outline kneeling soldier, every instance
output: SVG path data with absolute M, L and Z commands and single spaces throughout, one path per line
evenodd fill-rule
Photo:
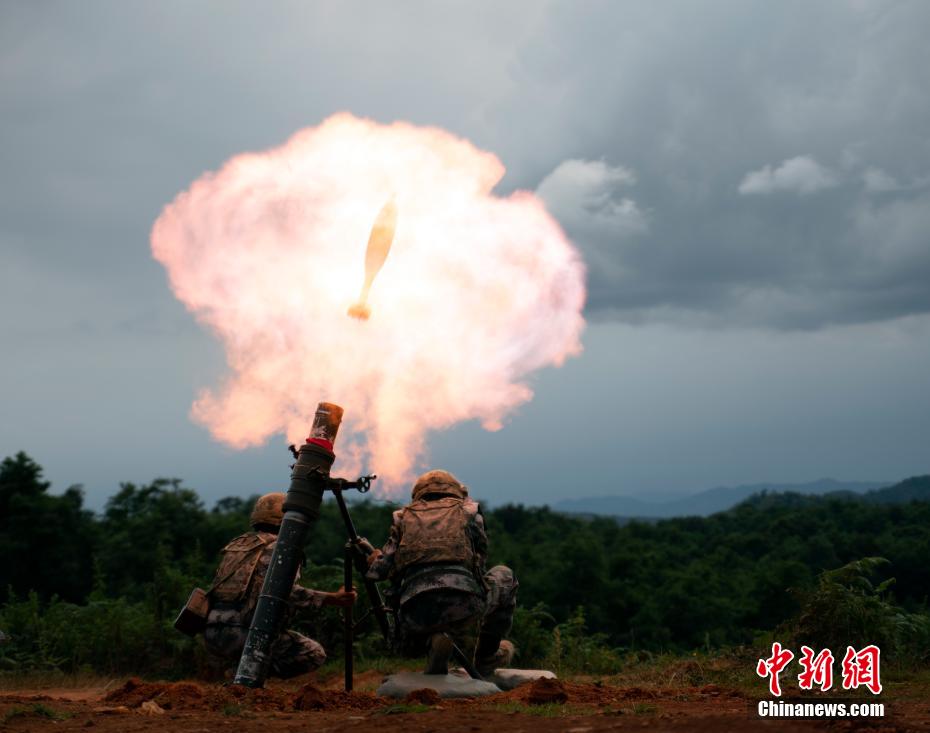
M 211 603 L 204 634 L 205 644 L 209 653 L 235 666 L 238 662 L 247 638 L 250 624 L 274 550 L 283 516 L 284 493 L 269 493 L 258 499 L 251 514 L 250 523 L 254 531 L 238 536 L 222 549 L 223 556 L 210 592 Z M 272 645 L 270 674 L 282 678 L 290 678 L 315 670 L 327 659 L 324 649 L 317 641 L 291 630 L 283 630 Z M 343 590 L 333 593 L 308 589 L 298 584 L 299 575 L 290 593 L 289 604 L 292 614 L 296 609 L 317 608 L 326 605 L 344 606 L 353 604 L 357 594 Z
M 411 504 L 394 513 L 389 539 L 381 550 L 375 550 L 369 558 L 368 579 L 391 580 L 394 601 L 398 614 L 397 632 L 402 651 L 410 657 L 428 653 L 426 674 L 447 674 L 453 642 L 482 675 L 492 673 L 495 668 L 508 665 L 514 653 L 513 645 L 502 637 L 510 631 L 516 600 L 517 581 L 509 567 L 497 566 L 486 572 L 487 539 L 479 505 L 468 497 L 468 489 L 447 471 L 435 470 L 422 475 L 414 484 Z

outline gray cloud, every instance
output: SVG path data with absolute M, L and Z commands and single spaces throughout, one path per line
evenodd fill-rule
M 862 177 L 866 190 L 870 192 L 887 192 L 900 190 L 902 187 L 896 179 L 880 168 L 874 166 L 870 166 L 862 173 Z
M 802 155 L 787 159 L 774 169 L 771 165 L 766 165 L 761 169 L 747 173 L 737 189 L 742 194 L 763 194 L 784 191 L 794 192 L 803 195 L 809 194 L 838 185 L 838 178 L 833 172 L 810 157 Z
M 199 387 L 216 382 L 223 372 L 222 354 L 173 298 L 148 248 L 149 229 L 163 206 L 201 174 L 244 150 L 262 150 L 342 109 L 373 118 L 441 126 L 498 155 L 508 169 L 500 190 L 536 189 L 585 255 L 589 280 L 588 315 L 600 323 L 591 329 L 591 355 L 550 381 L 549 410 L 558 415 L 566 393 L 601 404 L 605 390 L 618 393 L 624 343 L 640 351 L 642 396 L 687 380 L 687 369 L 664 384 L 649 383 L 656 362 L 686 361 L 714 329 L 720 364 L 707 354 L 706 384 L 746 349 L 745 332 L 777 329 L 749 345 L 772 342 L 798 364 L 839 333 L 851 344 L 836 359 L 858 360 L 856 345 L 930 312 L 930 56 L 928 3 L 740 0 L 646 2 L 491 2 L 319 3 L 174 2 L 136 3 L 96 0 L 82 3 L 0 2 L 0 336 L 15 347 L 4 358 L 2 450 L 31 449 L 41 458 L 52 425 L 69 433 L 71 452 L 55 452 L 56 480 L 148 478 L 155 469 L 204 478 L 216 493 L 247 492 L 259 475 L 233 476 L 228 456 L 187 423 L 186 410 Z M 874 376 L 886 359 L 920 359 L 925 330 L 896 337 L 869 361 Z M 855 383 L 837 402 L 870 409 L 856 395 L 890 395 L 880 376 Z M 713 472 L 729 461 L 706 446 L 701 483 L 731 480 Z M 604 439 L 633 438 L 638 426 L 602 416 Z M 522 423 L 528 451 L 521 472 L 538 452 L 532 419 Z M 836 367 L 827 359 L 809 379 L 813 396 Z M 871 434 L 835 448 L 836 463 L 876 437 Z M 449 446 L 442 455 L 452 468 L 464 456 Z M 883 435 L 904 413 L 888 407 Z M 763 480 L 746 461 L 745 472 L 732 480 Z M 648 443 L 660 445 L 665 425 L 656 425 Z M 180 460 L 175 465 L 149 448 L 155 444 Z M 279 449 L 273 447 L 264 466 L 279 466 Z M 669 409 L 667 422 L 679 424 L 688 415 Z M 486 469 L 490 474 L 507 461 L 506 451 Z M 122 462 L 99 460 L 112 447 Z M 760 397 L 752 413 L 774 409 Z M 778 437 L 766 433 L 760 457 Z M 693 431 L 685 430 L 679 448 L 691 444 Z M 889 477 L 890 459 L 874 476 Z M 650 355 L 654 339 L 668 348 Z M 790 404 L 791 385 L 778 405 Z M 911 392 L 926 385 L 913 376 Z
M 920 240 L 908 220 L 929 176 L 930 52 L 922 31 L 930 20 L 926 3 L 780 3 L 723 1 L 712 3 L 593 3 L 582 13 L 571 3 L 509 3 L 500 7 L 410 2 L 400 9 L 368 4 L 281 3 L 266 11 L 247 4 L 4 4 L 0 32 L 0 79 L 8 111 L 0 122 L 5 175 L 0 182 L 0 239 L 48 277 L 50 267 L 92 278 L 104 263 L 114 279 L 90 298 L 101 317 L 142 292 L 150 305 L 164 286 L 160 271 L 146 260 L 147 230 L 161 206 L 197 175 L 243 149 L 261 149 L 337 110 L 444 126 L 497 153 L 509 168 L 503 188 L 537 188 L 589 259 L 591 316 L 637 322 L 659 320 L 806 328 L 927 312 L 927 299 L 907 274 L 928 266 L 930 243 Z M 884 237 L 863 220 L 880 221 L 898 243 L 870 252 Z M 611 178 L 619 171 L 636 171 L 636 180 Z M 68 285 L 61 297 L 81 297 Z M 906 251 L 907 264 L 892 257 Z
M 930 266 L 930 233 L 919 230 L 930 157 L 924 130 L 930 128 L 930 52 L 920 29 L 930 21 L 930 7 L 920 3 L 722 3 L 602 6 L 603 13 L 571 13 L 561 5 L 545 18 L 544 29 L 522 47 L 514 68 L 541 106 L 533 111 L 561 158 L 536 175 L 548 182 L 565 160 L 595 160 L 637 171 L 635 191 L 615 189 L 602 207 L 620 207 L 626 198 L 648 214 L 648 231 L 633 232 L 578 203 L 579 194 L 540 186 L 552 208 L 589 260 L 590 316 L 639 323 L 667 321 L 714 326 L 750 325 L 794 329 L 887 319 L 930 311 L 930 289 L 917 282 Z

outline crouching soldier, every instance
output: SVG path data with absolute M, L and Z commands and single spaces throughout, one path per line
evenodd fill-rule
M 204 633 L 205 645 L 210 654 L 226 663 L 237 665 L 248 636 L 248 631 L 274 550 L 283 516 L 284 493 L 269 493 L 258 499 L 251 514 L 250 523 L 254 531 L 238 536 L 222 549 L 222 559 L 209 594 L 211 602 Z M 315 670 L 327 659 L 324 649 L 317 641 L 291 630 L 283 630 L 271 647 L 270 675 L 282 678 L 290 678 Z M 343 590 L 333 593 L 308 589 L 298 584 L 299 574 L 290 593 L 289 603 L 291 617 L 297 609 L 318 608 L 325 605 L 345 606 L 353 604 L 357 594 Z
M 368 579 L 391 580 L 393 601 L 397 610 L 397 631 L 402 653 L 409 656 L 427 655 L 426 674 L 447 674 L 453 642 L 481 674 L 491 674 L 495 668 L 509 665 L 514 652 L 513 644 L 502 639 L 510 630 L 516 602 L 517 581 L 508 567 L 497 566 L 486 572 L 487 540 L 478 504 L 468 497 L 468 489 L 447 471 L 435 470 L 422 475 L 414 484 L 411 504 L 394 513 L 389 539 L 381 550 L 375 550 L 369 557 Z

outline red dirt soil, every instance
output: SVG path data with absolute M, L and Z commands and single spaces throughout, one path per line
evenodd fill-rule
M 342 731 L 425 733 L 429 731 L 452 733 L 456 731 L 507 733 L 596 733 L 600 731 L 657 730 L 712 732 L 755 730 L 786 731 L 821 730 L 930 731 L 930 702 L 918 697 L 886 700 L 886 718 L 834 720 L 759 719 L 754 708 L 758 699 L 717 686 L 662 688 L 624 687 L 598 683 L 586 684 L 557 680 L 540 680 L 512 691 L 474 700 L 442 700 L 431 690 L 414 690 L 403 702 L 379 698 L 371 693 L 326 689 L 310 682 L 300 685 L 277 682 L 262 690 L 193 682 L 146 682 L 134 677 L 107 694 L 88 695 L 80 690 L 43 690 L 40 694 L 0 693 L 0 731 L 93 731 L 100 733 L 175 731 L 214 733 L 219 727 L 236 729 L 236 733 L 334 733 Z M 356 685 L 372 688 L 378 679 L 357 680 Z
M 229 711 L 234 708 L 256 712 L 299 710 L 368 710 L 384 705 L 383 701 L 369 693 L 322 690 L 310 683 L 305 684 L 295 691 L 278 689 L 250 689 L 239 686 L 204 686 L 189 682 L 165 683 L 149 683 L 133 677 L 121 687 L 105 696 L 102 701 L 111 705 L 138 708 L 143 702 L 152 701 L 165 710 L 198 710 Z
M 427 688 L 417 690 L 413 690 L 405 697 L 404 702 L 408 704 L 417 704 L 434 706 L 441 705 L 442 699 L 436 690 Z

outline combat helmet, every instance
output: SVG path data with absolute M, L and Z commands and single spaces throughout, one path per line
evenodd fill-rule
M 416 481 L 412 489 L 412 500 L 416 501 L 426 495 L 431 494 L 456 497 L 462 499 L 468 497 L 468 489 L 452 474 L 443 470 L 432 470 L 421 475 Z
M 256 502 L 250 516 L 250 524 L 254 529 L 261 525 L 276 527 L 280 527 L 283 519 L 283 506 L 286 494 L 282 492 L 273 492 L 261 496 Z

